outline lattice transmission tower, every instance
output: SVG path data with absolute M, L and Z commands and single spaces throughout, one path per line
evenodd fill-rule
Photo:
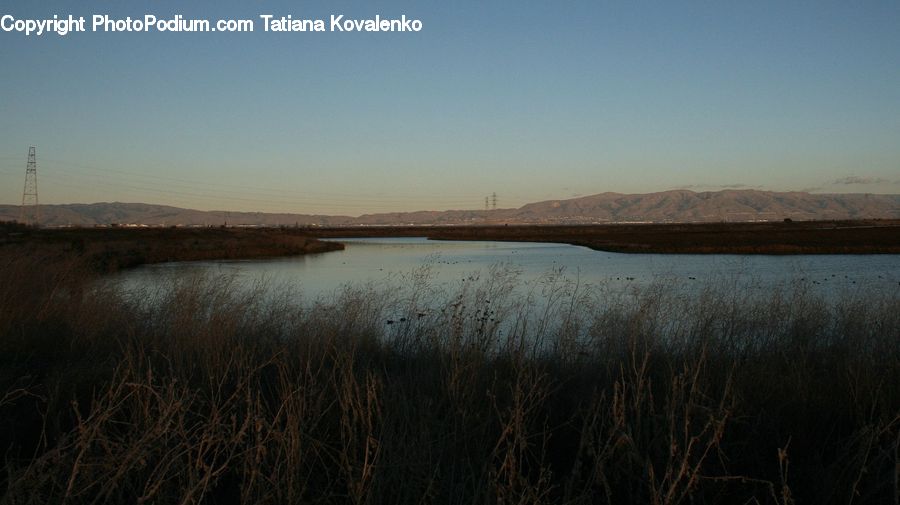
M 36 148 L 32 145 L 29 150 L 23 194 L 20 215 L 20 222 L 32 225 L 39 225 L 40 219 L 40 213 L 37 184 L 36 165 Z

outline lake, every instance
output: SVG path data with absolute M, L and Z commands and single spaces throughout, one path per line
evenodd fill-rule
M 584 285 L 601 285 L 612 289 L 643 286 L 660 279 L 668 279 L 685 286 L 704 285 L 726 279 L 740 282 L 744 288 L 763 291 L 793 283 L 802 283 L 812 290 L 829 296 L 870 292 L 891 296 L 900 295 L 900 255 L 691 255 L 610 253 L 566 244 L 475 241 L 440 241 L 407 237 L 334 239 L 345 244 L 345 250 L 312 255 L 262 260 L 189 262 L 148 265 L 122 273 L 116 279 L 126 287 L 152 287 L 188 275 L 234 275 L 239 282 L 248 284 L 262 280 L 299 289 L 306 299 L 328 296 L 346 285 L 370 282 L 391 283 L 414 271 L 427 270 L 433 283 L 452 285 L 499 265 L 516 272 L 522 286 L 527 286 L 549 275 L 561 276 Z

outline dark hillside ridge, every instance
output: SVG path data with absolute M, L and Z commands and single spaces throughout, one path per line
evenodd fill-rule
M 814 194 L 802 192 L 776 192 L 752 190 L 728 190 L 712 192 L 693 192 L 686 189 L 644 194 L 606 193 L 564 200 L 552 200 L 528 204 L 516 209 L 427 211 L 367 214 L 356 217 L 300 214 L 215 211 L 203 211 L 140 203 L 112 203 L 45 205 L 41 206 L 42 224 L 46 226 L 143 225 L 156 226 L 343 226 L 511 224 L 678 223 L 781 221 L 888 219 L 900 219 L 900 195 L 852 194 Z M 17 205 L 0 205 L 0 220 L 16 220 L 20 210 Z

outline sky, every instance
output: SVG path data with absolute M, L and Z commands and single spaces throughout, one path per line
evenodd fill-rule
M 484 196 L 497 192 L 499 208 L 605 192 L 642 193 L 682 188 L 703 191 L 729 188 L 836 193 L 900 193 L 900 1 L 673 1 L 399 0 L 42 1 L 0 0 L 0 14 L 20 19 L 76 15 L 142 16 L 256 20 L 253 33 L 81 33 L 36 35 L 0 31 L 0 204 L 21 203 L 28 146 L 36 146 L 40 203 L 145 202 L 199 209 L 358 215 L 373 212 L 484 208 Z M 335 14 L 355 19 L 407 17 L 422 20 L 422 31 L 398 33 L 278 33 L 262 31 L 261 14 L 326 19 Z

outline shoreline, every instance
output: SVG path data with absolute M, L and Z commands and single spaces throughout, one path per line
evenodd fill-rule
M 857 221 L 833 221 L 741 223 L 639 224 L 569 225 L 501 225 L 455 226 L 340 227 L 309 229 L 310 234 L 318 238 L 401 237 L 423 236 L 433 240 L 454 240 L 564 243 L 607 252 L 662 254 L 751 254 L 774 255 L 819 254 L 900 254 L 900 220 L 861 220 Z
M 183 261 L 268 259 L 343 250 L 344 244 L 329 239 L 372 237 L 425 237 L 432 240 L 562 243 L 608 252 L 639 254 L 734 254 L 742 255 L 900 254 L 900 220 L 861 220 L 857 221 L 831 221 L 743 223 L 560 225 L 405 226 L 306 228 L 84 228 L 38 229 L 0 222 L 0 256 L 35 255 L 54 261 L 82 261 L 96 272 L 112 272 L 147 264 Z

